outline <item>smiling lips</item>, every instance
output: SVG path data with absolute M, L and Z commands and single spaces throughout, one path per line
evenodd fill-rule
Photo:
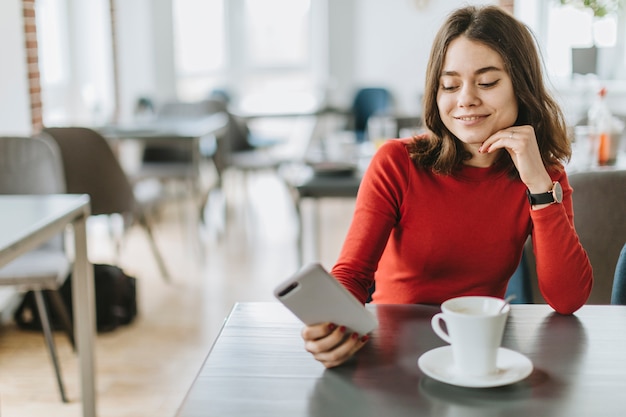
M 459 122 L 460 125 L 464 126 L 469 127 L 480 124 L 483 121 L 489 116 L 487 115 L 473 115 L 469 116 L 461 116 L 455 117 L 455 120 Z
M 485 118 L 487 116 L 483 116 L 479 115 L 477 116 L 463 116 L 455 117 L 455 119 L 466 122 L 469 122 Z

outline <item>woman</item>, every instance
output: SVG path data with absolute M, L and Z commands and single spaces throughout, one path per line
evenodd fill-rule
M 503 296 L 509 279 L 517 267 L 527 236 L 532 235 L 540 290 L 546 301 L 559 313 L 571 314 L 584 304 L 591 290 L 593 278 L 590 264 L 573 226 L 572 193 L 562 164 L 571 154 L 562 112 L 544 86 L 540 59 L 531 34 L 525 26 L 499 7 L 470 7 L 458 9 L 449 16 L 434 40 L 427 70 L 424 104 L 424 119 L 428 132 L 413 138 L 388 141 L 374 156 L 361 184 L 351 225 L 339 258 L 331 273 L 361 301 L 366 302 L 369 289 L 376 282 L 373 303 L 416 303 L 439 304 L 449 298 L 462 295 L 480 295 Z M 347 334 L 341 323 L 325 323 L 303 328 L 302 334 L 306 349 L 327 367 L 334 367 L 346 361 L 366 343 L 368 335 Z

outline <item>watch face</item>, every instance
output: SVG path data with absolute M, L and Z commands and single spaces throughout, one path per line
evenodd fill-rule
M 561 203 L 563 198 L 563 193 L 562 188 L 559 182 L 558 181 L 554 183 L 553 190 L 553 195 L 554 201 L 558 202 L 556 203 Z

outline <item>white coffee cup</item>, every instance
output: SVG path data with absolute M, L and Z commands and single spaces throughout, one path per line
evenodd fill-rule
M 454 371 L 460 375 L 471 376 L 486 376 L 497 372 L 496 366 L 498 349 L 500 348 L 503 334 L 510 307 L 503 299 L 489 296 L 463 296 L 446 300 L 441 306 L 442 312 L 434 315 L 431 321 L 432 328 L 438 336 L 451 345 L 454 364 Z M 447 331 L 440 326 L 443 321 L 445 324 Z

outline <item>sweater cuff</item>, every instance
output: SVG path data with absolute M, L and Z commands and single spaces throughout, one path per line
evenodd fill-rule
M 563 204 L 559 203 L 555 203 L 538 210 L 534 210 L 530 208 L 531 219 L 534 221 L 555 216 L 561 214 L 566 214 Z

